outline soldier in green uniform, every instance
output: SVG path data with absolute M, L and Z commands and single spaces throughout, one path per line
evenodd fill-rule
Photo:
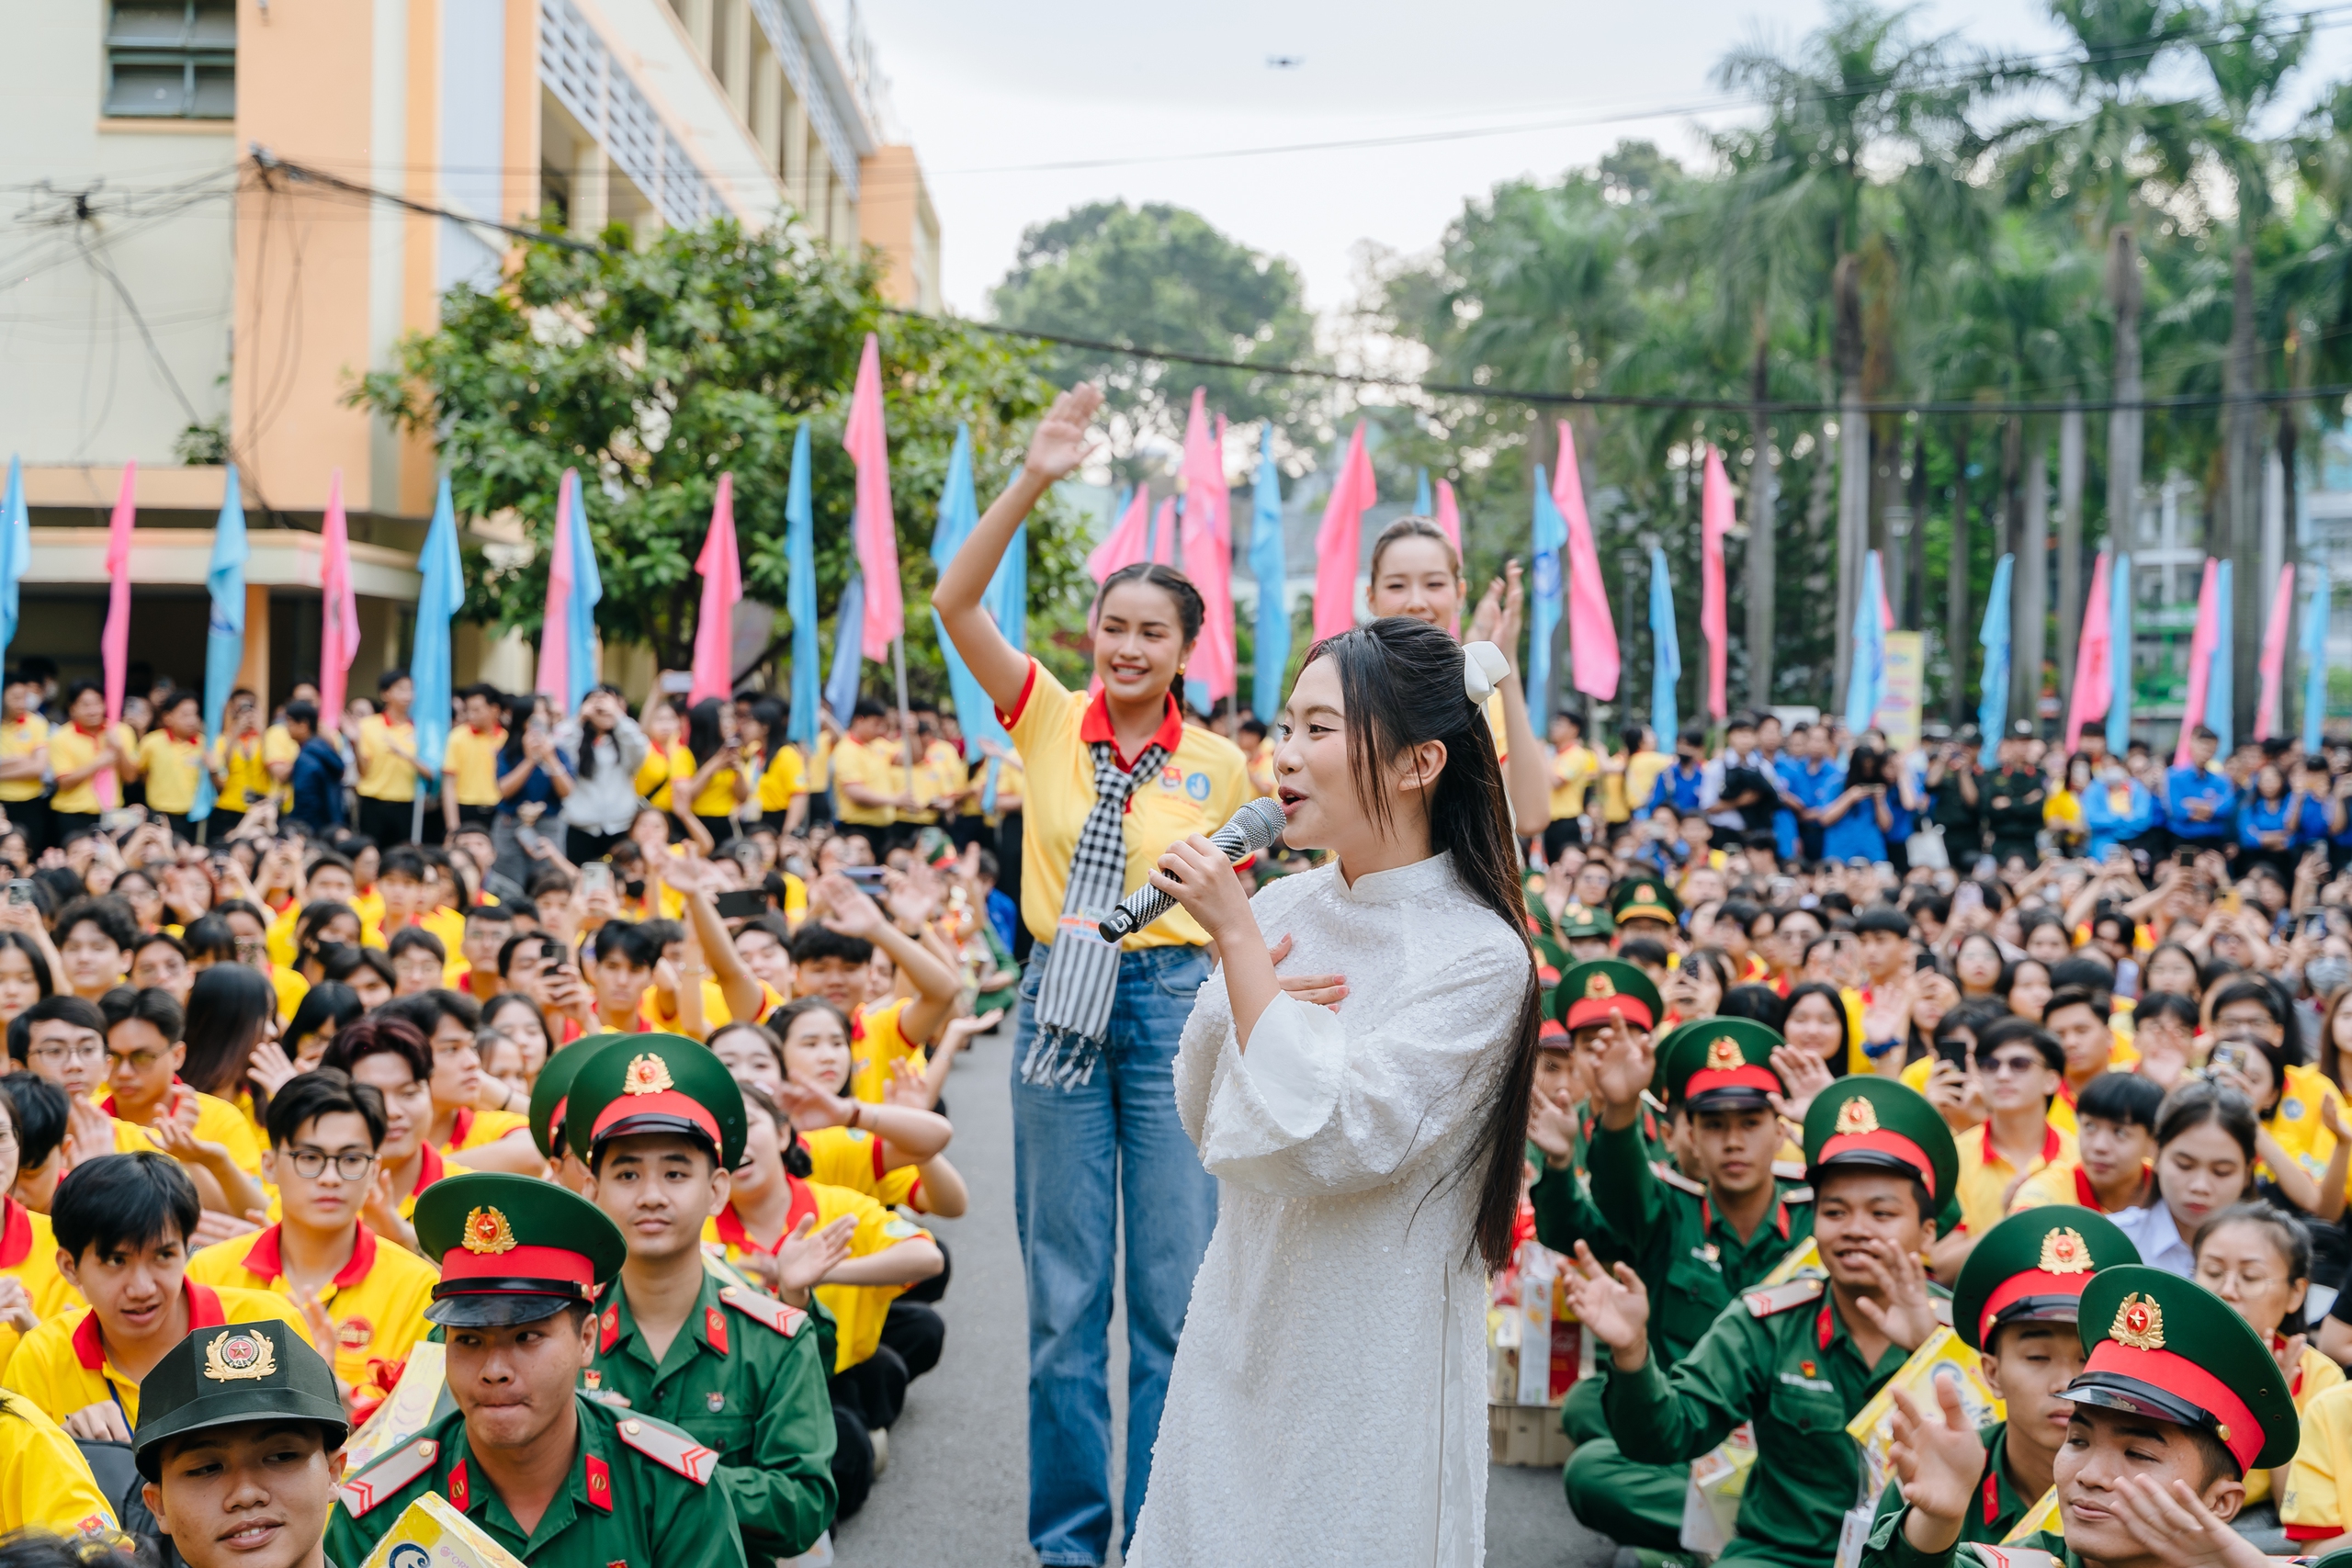
M 1610 910 L 1617 940 L 1647 935 L 1678 946 L 1679 900 L 1663 878 L 1642 872 L 1623 878 L 1611 891 Z
M 1572 903 L 1564 908 L 1559 923 L 1559 937 L 1573 962 L 1581 963 L 1609 957 L 1615 932 L 1614 922 L 1607 910 Z
M 591 1178 L 585 1193 L 620 1229 L 629 1250 L 616 1285 L 605 1292 L 588 1385 L 679 1426 L 719 1456 L 717 1481 L 733 1505 L 748 1558 L 794 1557 L 814 1546 L 835 1515 L 835 1427 L 816 1325 L 811 1314 L 707 1271 L 701 1248 L 705 1221 L 726 1207 L 729 1174 L 741 1158 L 747 1132 L 743 1093 L 724 1065 L 703 1045 L 677 1035 L 645 1035 L 590 1061 L 571 1085 L 565 1119 L 565 1145 L 584 1151 Z
M 1984 817 L 1990 837 L 1990 852 L 2002 865 L 2012 857 L 2021 857 L 2030 865 L 2037 859 L 2036 836 L 2043 824 L 2048 781 L 2027 765 L 2028 748 L 2035 734 L 2030 720 L 2015 720 L 2010 734 L 2003 738 L 1996 753 L 2000 771 L 1976 784 Z
M 447 1382 L 457 1409 L 342 1484 L 327 1529 L 328 1552 L 342 1563 L 362 1563 L 410 1502 L 435 1491 L 530 1568 L 584 1568 L 621 1562 L 666 1568 L 746 1568 L 741 1534 L 724 1489 L 711 1484 L 720 1456 L 664 1419 L 593 1400 L 577 1387 L 595 1348 L 594 1292 L 615 1278 L 627 1254 L 622 1235 L 595 1205 L 548 1180 L 503 1173 L 469 1173 L 438 1181 L 417 1202 L 414 1228 L 426 1253 L 443 1270 L 426 1314 L 446 1331 Z
M 1775 1178 L 1772 1162 L 1782 1137 L 1774 1105 L 1789 1088 L 1772 1063 L 1784 1043 L 1774 1029 L 1746 1019 L 1705 1018 L 1682 1025 L 1657 1046 L 1656 1077 L 1701 1175 L 1696 1180 L 1653 1160 L 1637 1127 L 1645 1062 L 1638 1052 L 1623 1047 L 1604 1053 L 1594 1070 L 1601 1115 L 1587 1152 L 1593 1201 L 1610 1235 L 1635 1239 L 1630 1261 L 1653 1303 L 1648 1325 L 1650 1355 L 1668 1371 L 1688 1355 L 1723 1311 L 1812 1234 L 1811 1189 Z M 1579 1520 L 1626 1546 L 1673 1553 L 1678 1546 L 1689 1465 L 1634 1463 L 1611 1439 L 1601 1408 L 1603 1379 L 1581 1382 L 1566 1400 L 1563 1424 L 1578 1446 L 1563 1476 L 1569 1506 Z M 1542 1240 L 1545 1193 L 1540 1180 L 1534 1201 Z
M 1958 1156 L 1942 1117 L 1917 1093 L 1887 1078 L 1842 1078 L 1815 1099 L 1805 1115 L 1804 1145 L 1814 1191 L 1814 1235 L 1827 1275 L 1749 1292 L 1723 1314 L 1669 1373 L 1650 1351 L 1648 1292 L 1633 1269 L 1621 1263 L 1610 1274 L 1581 1247 L 1566 1281 L 1577 1317 L 1608 1351 L 1603 1406 L 1611 1431 L 1628 1460 L 1656 1466 L 1698 1459 L 1744 1422 L 1753 1424 L 1758 1456 L 1747 1479 L 1735 1536 L 1718 1565 L 1781 1564 L 1815 1568 L 1834 1558 L 1845 1514 L 1859 1501 L 1861 1460 L 1845 1426 L 1939 1324 L 1939 1303 L 1919 1261 L 1937 1231 L 1932 1216 L 1953 1187 Z
M 644 1038 L 634 1034 L 605 1033 L 582 1038 L 551 1054 L 534 1083 L 527 1111 L 529 1132 L 538 1151 L 554 1168 L 553 1178 L 573 1191 L 581 1191 L 589 1177 L 584 1162 L 566 1144 L 564 1115 L 572 1085 L 588 1061 L 611 1043 Z
M 1861 1555 L 1862 1568 L 1940 1568 L 1954 1562 L 1976 1568 L 2036 1560 L 2026 1553 L 2046 1553 L 2069 1568 L 2090 1562 L 2104 1568 L 2260 1568 L 2271 1559 L 2228 1526 L 2244 1506 L 2246 1472 L 2289 1463 L 2300 1444 L 2300 1417 L 2271 1349 L 2233 1308 L 2196 1282 L 2151 1267 L 2131 1263 L 2100 1270 L 2081 1293 L 2078 1333 L 2086 1355 L 2083 1371 L 2066 1391 L 2075 1409 L 2052 1475 L 2063 1533 L 2035 1532 L 1998 1560 L 1962 1535 L 1980 1486 L 1982 1450 L 1949 1379 L 1939 1379 L 1937 1409 L 1924 1411 L 1898 1390 L 1892 1461 L 1908 1506 L 1876 1519 Z M 2031 1213 L 2052 1217 L 2074 1211 L 2042 1209 Z
M 1999 1222 L 1976 1244 L 1955 1282 L 1953 1328 L 1962 1342 L 1979 1352 L 1984 1382 L 2006 1404 L 2007 1419 L 1982 1429 L 1983 1474 L 1963 1521 L 1961 1540 L 1998 1544 L 2051 1488 L 2054 1461 L 2064 1442 L 2074 1407 L 2065 1392 L 2085 1363 L 2077 1325 L 2081 1295 L 2099 1269 L 2140 1262 L 2135 1247 L 2111 1222 L 2091 1209 L 2051 1206 L 2018 1212 Z M 1877 1517 L 1883 1519 L 1905 1506 L 1901 1483 L 1893 1482 L 1882 1493 Z
M 148 1509 L 190 1568 L 332 1568 L 322 1545 L 350 1425 L 329 1362 L 277 1320 L 199 1328 L 166 1353 L 141 1383 L 140 1418 L 131 1445 Z
M 1575 1077 L 1561 1066 L 1573 1058 L 1597 1061 L 1612 1042 L 1631 1051 L 1645 1044 L 1664 1007 L 1656 988 L 1639 968 L 1621 961 L 1607 959 L 1573 965 L 1549 995 L 1538 1044 L 1541 1051 L 1530 1136 L 1541 1158 L 1532 1197 L 1539 1241 L 1555 1252 L 1567 1253 L 1578 1239 L 1589 1241 L 1598 1255 L 1610 1259 L 1630 1255 L 1602 1218 L 1581 1176 L 1599 1113 L 1589 1101 L 1568 1103 L 1552 1091 L 1554 1084 Z M 1660 1131 L 1645 1111 L 1636 1134 L 1657 1144 Z

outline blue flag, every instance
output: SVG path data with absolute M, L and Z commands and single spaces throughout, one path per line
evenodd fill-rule
M 2106 733 L 2109 750 L 2120 758 L 2128 752 L 2132 719 L 2132 558 L 2128 554 L 2117 553 L 2110 565 L 2110 661 L 2112 687 L 2106 722 Z
M 2331 608 L 2331 587 L 2327 565 L 2319 562 L 2305 569 L 2312 573 L 2301 641 L 2306 663 L 2301 733 L 2305 754 L 2317 756 L 2323 742 L 2322 728 L 2326 708 L 2326 652 Z
M 566 478 L 571 488 L 571 547 L 572 586 L 567 618 L 569 694 L 566 713 L 576 715 L 582 699 L 598 682 L 594 633 L 594 612 L 603 592 L 590 527 L 575 470 L 567 470 Z
M 859 693 L 861 673 L 862 626 L 864 611 L 862 577 L 854 570 L 837 605 L 837 636 L 830 671 L 823 695 L 838 724 L 845 728 L 850 722 Z
M 2004 554 L 1996 565 L 1990 597 L 1978 640 L 1984 652 L 1980 691 L 1979 724 L 1982 736 L 1981 764 L 1987 769 L 1997 766 L 1996 747 L 2007 727 L 2010 671 L 2012 615 L 2010 601 L 2015 556 Z
M 934 563 L 943 572 L 978 525 L 978 513 L 974 485 L 972 447 L 968 426 L 960 421 L 929 552 Z M 932 613 L 968 761 L 981 757 L 983 742 L 1008 747 L 1011 741 L 997 719 L 993 704 L 956 648 L 934 607 Z M 982 607 L 997 587 L 993 577 Z
M 1531 580 L 1527 598 L 1530 645 L 1524 666 L 1526 692 L 1533 727 L 1539 738 L 1547 731 L 1552 639 L 1562 615 L 1562 583 L 1559 552 L 1568 541 L 1566 522 L 1554 500 L 1544 464 L 1535 468 Z M 1670 744 L 1670 736 L 1660 734 L 1659 744 Z
M 1426 465 L 1417 468 L 1417 490 L 1414 514 L 1426 517 L 1432 515 L 1433 505 L 1430 481 Z
M 2233 562 L 2226 558 L 2220 560 L 2216 579 L 2216 638 L 2211 659 L 2205 721 L 2218 737 L 2218 757 L 2227 758 L 2233 749 Z
M 1650 549 L 1649 623 L 1654 641 L 1651 724 L 1664 746 L 1679 732 L 1676 691 L 1681 673 L 1678 635 L 1667 557 L 1661 546 L 1653 545 Z
M 1026 652 L 1026 593 L 1028 541 L 1025 522 L 1017 527 L 984 595 L 983 604 L 994 617 L 1002 635 L 1016 650 Z
M 796 434 L 786 503 L 787 581 L 786 608 L 792 626 L 792 669 L 786 739 L 802 745 L 812 758 L 820 739 L 820 668 L 816 571 L 814 558 L 809 427 L 804 420 Z
M 1258 593 L 1254 633 L 1255 653 L 1252 707 L 1261 721 L 1271 725 L 1283 705 L 1283 689 L 1290 647 L 1291 620 L 1286 593 L 1286 554 L 1283 530 L 1280 476 L 1272 453 L 1271 423 L 1261 432 L 1261 458 L 1253 487 L 1250 561 Z
M 245 570 L 249 550 L 238 472 L 233 463 L 226 468 L 223 500 L 208 569 L 209 610 L 204 706 L 208 760 L 220 739 L 224 711 L 243 664 L 245 622 Z M 188 815 L 191 821 L 209 820 L 217 801 L 217 791 L 209 766 L 198 770 L 197 794 Z M 12 464 L 9 495 L 11 517 L 21 513 L 22 498 Z M 15 583 L 7 583 L 9 620 L 13 628 Z
M 1885 678 L 1884 625 L 1881 614 L 1883 592 L 1880 553 L 1874 550 L 1866 553 L 1862 589 L 1852 627 L 1852 660 L 1844 719 L 1848 729 L 1857 737 L 1871 727 L 1884 694 Z
M 416 612 L 413 651 L 410 670 L 415 694 L 413 707 L 416 749 L 421 769 L 429 782 L 439 776 L 449 735 L 453 676 L 450 641 L 451 621 L 464 600 L 462 568 L 449 479 L 445 472 L 440 478 L 435 508 L 419 561 L 422 579 Z M 575 512 L 575 538 L 580 537 L 579 513 Z
M 21 581 L 28 570 L 30 552 L 28 513 L 23 491 L 19 459 L 12 455 L 4 501 L 0 501 L 0 653 L 13 643 L 19 617 Z M 233 468 L 230 483 L 234 487 Z

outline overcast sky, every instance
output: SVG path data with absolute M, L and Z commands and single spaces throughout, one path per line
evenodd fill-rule
M 1791 49 L 1826 11 L 1819 0 L 1453 0 L 1444 7 L 1400 0 L 1199 0 L 1168 8 L 1051 0 L 862 0 L 861 12 L 903 129 L 917 148 L 944 231 L 945 297 L 957 312 L 985 314 L 987 292 L 1011 265 L 1023 228 L 1090 200 L 1167 201 L 1193 209 L 1246 244 L 1287 257 L 1304 271 L 1311 305 L 1328 311 L 1353 297 L 1357 248 L 1364 240 L 1410 254 L 1430 248 L 1464 202 L 1502 180 L 1587 164 L 1624 136 L 1647 137 L 1680 157 L 1695 153 L 1697 127 L 1739 116 L 1710 82 L 1714 65 L 1731 46 L 1759 38 Z M 1932 0 L 1917 8 L 1920 27 L 1987 46 L 2033 52 L 2059 46 L 2041 0 Z M 1536 121 L 1582 121 L 1419 144 L 1158 163 L 1174 153 L 1425 133 Z M 2339 11 L 2321 35 L 2303 87 L 2352 73 L 2352 28 Z M 1035 164 L 1098 162 L 1104 166 L 1035 170 Z M 1269 66 L 1270 55 L 1296 59 L 1287 70 Z

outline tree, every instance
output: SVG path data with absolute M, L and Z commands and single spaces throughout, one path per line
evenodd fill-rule
M 1118 201 L 1091 203 L 1024 231 L 1015 264 L 990 295 L 996 318 L 1025 331 L 1173 349 L 1272 367 L 1315 361 L 1314 325 L 1299 276 L 1289 263 L 1237 243 L 1194 212 L 1161 203 L 1134 208 Z M 1313 391 L 1291 378 L 1140 359 L 1126 354 L 1064 347 L 1045 362 L 1057 381 L 1094 380 L 1105 390 L 1114 455 L 1130 460 L 1146 442 L 1181 440 L 1192 389 L 1205 385 L 1210 405 L 1237 424 L 1272 419 L 1297 447 L 1316 445 Z
M 922 592 L 931 576 L 927 545 L 958 421 L 971 423 L 983 492 L 1018 467 L 1027 428 L 1051 398 L 1040 351 L 996 334 L 884 312 L 873 258 L 842 255 L 782 231 L 756 234 L 725 220 L 700 230 L 665 230 L 642 249 L 619 227 L 586 251 L 554 239 L 524 246 L 518 267 L 494 290 L 458 285 L 443 299 L 439 330 L 402 340 L 391 368 L 364 378 L 352 399 L 435 439 L 461 514 L 517 519 L 533 548 L 525 559 L 484 549 L 469 552 L 466 615 L 490 625 L 535 631 L 540 622 L 560 475 L 575 467 L 605 587 L 598 626 L 606 641 L 646 643 L 666 668 L 690 659 L 699 600 L 695 568 L 721 472 L 731 472 L 747 596 L 775 605 L 786 604 L 785 507 L 795 431 L 810 424 L 820 604 L 831 610 L 850 573 L 854 469 L 839 442 L 865 333 L 879 333 L 911 672 L 928 689 L 940 667 Z M 1048 608 L 1069 595 L 1079 527 L 1067 510 L 1050 503 L 1031 520 L 1032 603 Z

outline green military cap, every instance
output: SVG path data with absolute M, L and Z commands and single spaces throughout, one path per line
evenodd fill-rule
M 1822 1176 L 1836 1168 L 1878 1168 L 1922 1180 L 1931 1200 L 1930 1210 L 1940 1210 L 1953 1195 L 1958 1171 L 1958 1154 L 1950 1131 L 1939 1113 L 1919 1093 L 1894 1080 L 1873 1077 L 1839 1078 L 1815 1099 L 1804 1119 L 1804 1145 L 1810 1179 L 1817 1186 Z
M 1693 1111 L 1770 1107 L 1769 1095 L 1782 1093 L 1786 1088 L 1770 1062 L 1772 1051 L 1785 1043 L 1780 1032 L 1758 1021 L 1737 1017 L 1709 1017 L 1686 1022 L 1668 1034 L 1657 1049 L 1657 1067 L 1654 1088 L 1668 1104 Z
M 1679 919 L 1679 900 L 1663 878 L 1640 873 L 1622 879 L 1611 892 L 1611 911 L 1614 923 L 1621 926 L 1629 919 L 1651 919 L 1673 927 Z
M 2085 1370 L 2063 1393 L 2070 1400 L 2207 1430 L 2230 1450 L 2244 1473 L 2290 1463 L 2300 1445 L 2300 1420 L 2288 1384 L 2268 1346 L 2237 1311 L 2200 1284 L 2160 1269 L 2135 1263 L 2103 1269 L 2084 1288 L 2078 1329 L 2086 1356 Z
M 1605 1022 L 1613 1010 L 1645 1031 L 1653 1029 L 1663 1013 L 1663 1003 L 1654 985 L 1639 967 L 1617 959 L 1602 959 L 1577 964 L 1564 973 L 1555 992 L 1556 1010 L 1565 1027 L 1570 1031 Z
M 2098 1270 L 2141 1261 L 2135 1246 L 2114 1224 L 2094 1210 L 2069 1206 L 2021 1209 L 1997 1223 L 1973 1246 L 1955 1282 L 1952 1323 L 1957 1336 L 1973 1349 L 1986 1349 L 1998 1327 L 2014 1322 L 2078 1321 L 2081 1296 Z
M 413 1220 L 421 1249 L 442 1271 L 424 1315 L 444 1326 L 486 1327 L 536 1322 L 576 1303 L 590 1304 L 596 1291 L 616 1276 L 628 1252 L 619 1228 L 594 1204 L 556 1183 L 534 1177 L 481 1171 L 447 1178 L 430 1186 L 417 1201 Z
M 566 1152 L 563 1114 L 572 1084 L 588 1061 L 601 1050 L 613 1043 L 640 1039 L 638 1034 L 605 1033 L 588 1036 L 557 1049 L 548 1057 L 533 1087 L 528 1108 L 529 1129 L 534 1142 L 542 1156 L 553 1161 Z
M 309 1423 L 321 1428 L 329 1452 L 341 1448 L 351 1427 L 329 1363 L 285 1322 L 274 1319 L 225 1325 L 196 1330 L 165 1353 L 140 1383 L 141 1412 L 133 1440 L 133 1459 L 141 1473 L 150 1482 L 158 1479 L 164 1443 L 170 1438 L 221 1426 L 260 1421 Z
M 724 1169 L 732 1170 L 742 1156 L 747 1126 L 742 1091 L 729 1070 L 707 1047 L 689 1038 L 671 1034 L 642 1034 L 600 1051 L 578 1070 L 565 1111 L 565 1144 L 583 1158 L 609 1138 L 635 1134 L 669 1133 L 707 1143 Z
M 1560 939 L 1565 942 L 1606 939 L 1615 934 L 1615 921 L 1607 910 L 1572 902 L 1563 908 L 1559 921 Z

